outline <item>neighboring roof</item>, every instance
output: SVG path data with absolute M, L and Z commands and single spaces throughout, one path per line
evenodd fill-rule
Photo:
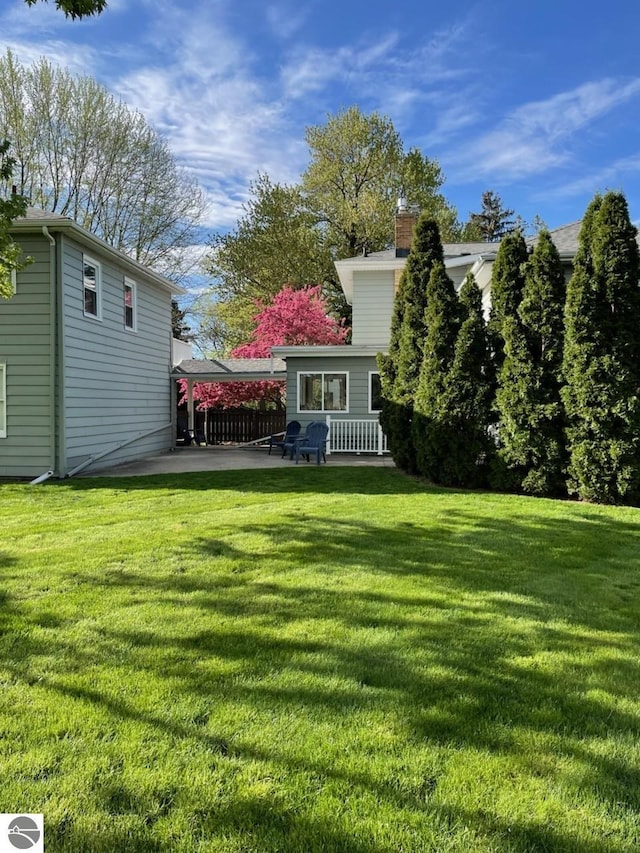
M 90 232 L 69 217 L 36 208 L 28 207 L 25 216 L 13 221 L 11 228 L 11 232 L 24 232 L 41 231 L 44 226 L 49 232 L 68 232 L 79 242 L 93 249 L 109 256 L 135 276 L 143 275 L 161 287 L 175 294 L 184 294 L 186 290 L 167 278 L 135 260 L 123 252 L 111 246 L 105 241 Z
M 344 291 L 348 301 L 352 301 L 353 289 L 353 273 L 369 268 L 383 271 L 388 270 L 393 271 L 403 269 L 406 262 L 406 257 L 397 257 L 395 247 L 386 250 L 337 261 L 335 265 Z M 472 266 L 474 262 L 494 260 L 500 245 L 499 241 L 493 242 L 443 243 L 445 267 Z M 578 248 L 578 240 L 582 221 L 578 221 L 550 230 L 551 237 L 563 260 L 572 260 Z M 530 246 L 535 246 L 538 237 L 529 237 L 526 242 Z M 640 234 L 638 240 L 640 246 Z
M 388 347 L 346 344 L 340 345 L 291 345 L 275 346 L 271 348 L 275 356 L 280 356 L 285 359 L 289 356 L 310 357 L 375 357 L 378 352 L 386 352 Z
M 286 363 L 281 357 L 245 359 L 192 359 L 184 360 L 174 367 L 171 373 L 172 378 L 192 379 L 201 382 L 273 380 L 280 380 L 286 378 Z
M 343 291 L 348 302 L 351 303 L 353 298 L 353 278 L 354 272 L 369 268 L 382 271 L 393 271 L 403 269 L 406 263 L 406 257 L 397 257 L 395 247 L 386 250 L 336 261 L 335 264 Z M 481 242 L 467 242 L 463 243 L 444 243 L 443 247 L 445 266 L 454 266 L 466 263 L 470 266 L 483 255 L 492 258 L 499 247 L 499 243 Z
M 553 242 L 561 256 L 573 257 L 576 253 L 578 248 L 578 242 L 582 221 L 578 221 L 550 230 L 550 234 Z M 525 240 L 529 246 L 536 246 L 539 237 L 536 235 Z
M 467 242 L 465 243 L 444 243 L 443 248 L 445 260 L 450 258 L 457 257 L 464 255 L 476 255 L 485 252 L 490 246 L 497 250 L 498 243 L 476 242 Z M 399 267 L 404 265 L 406 257 L 397 258 L 395 247 L 385 250 L 338 261 L 337 263 L 344 263 L 366 260 L 379 261 L 395 261 Z

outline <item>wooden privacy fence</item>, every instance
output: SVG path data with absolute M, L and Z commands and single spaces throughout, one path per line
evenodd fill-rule
M 286 427 L 286 413 L 275 411 L 260 411 L 249 409 L 229 409 L 222 411 L 208 410 L 204 413 L 205 417 L 205 432 L 207 444 L 238 443 L 250 442 L 269 435 L 284 431 Z

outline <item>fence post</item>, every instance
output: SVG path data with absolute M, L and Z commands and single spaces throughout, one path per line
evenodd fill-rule
M 379 421 L 377 425 L 378 429 L 378 447 L 377 456 L 383 456 L 383 450 L 384 434 L 381 426 Z
M 326 414 L 326 421 L 329 431 L 327 435 L 326 454 L 327 456 L 331 455 L 331 416 Z

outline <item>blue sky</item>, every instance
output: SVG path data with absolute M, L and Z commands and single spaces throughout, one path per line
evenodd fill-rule
M 325 122 L 327 115 L 356 103 L 365 112 L 377 111 L 391 118 L 407 148 L 416 146 L 439 161 L 446 177 L 444 191 L 463 219 L 480 207 L 481 192 L 491 188 L 528 221 L 538 213 L 551 228 L 580 218 L 594 191 L 612 188 L 626 192 L 633 218 L 640 218 L 640 50 L 640 4 L 637 0 L 508 2 L 503 0 L 432 2 L 408 0 L 261 0 L 112 0 L 101 17 L 80 22 L 68 20 L 50 4 L 28 8 L 22 0 L 0 0 L 0 49 L 10 48 L 26 63 L 43 55 L 77 73 L 89 73 L 138 111 L 165 136 L 178 161 L 197 177 L 208 198 L 207 229 L 224 231 L 236 223 L 251 180 L 261 171 L 280 181 L 296 182 L 307 161 L 305 127 Z

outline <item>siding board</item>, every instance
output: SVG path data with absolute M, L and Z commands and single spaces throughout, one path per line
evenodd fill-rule
M 34 263 L 17 274 L 16 294 L 7 300 L 0 299 L 0 361 L 7 364 L 7 437 L 0 440 L 0 476 L 21 477 L 35 477 L 50 466 L 50 432 L 52 397 L 50 386 L 50 319 L 51 301 L 49 271 L 49 243 L 43 237 L 31 236 L 20 241 L 24 254 L 34 257 Z
M 64 276 L 65 336 L 65 431 L 68 466 L 71 467 L 138 435 L 146 429 L 155 429 L 172 421 L 169 373 L 171 358 L 171 295 L 143 277 L 135 279 L 137 288 L 137 333 L 124 328 L 123 286 L 125 271 L 93 250 L 89 255 L 101 264 L 102 280 L 102 320 L 84 317 L 82 295 L 82 246 L 66 240 L 63 262 Z M 91 470 L 125 461 L 168 448 L 171 443 L 171 428 L 137 440 L 129 446 L 116 451 L 94 466 Z

